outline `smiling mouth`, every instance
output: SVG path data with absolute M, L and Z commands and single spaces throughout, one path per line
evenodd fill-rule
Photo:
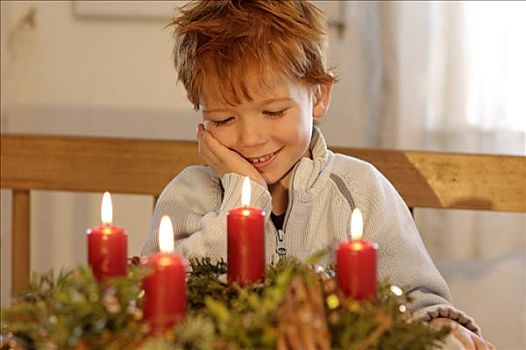
M 269 160 L 275 156 L 279 151 L 280 150 L 273 152 L 259 157 L 249 158 L 244 158 L 246 159 L 252 164 L 256 164 L 263 163 Z

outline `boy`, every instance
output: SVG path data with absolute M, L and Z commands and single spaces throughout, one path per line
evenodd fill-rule
M 478 335 L 478 328 L 471 319 L 450 305 L 448 288 L 427 254 L 408 209 L 394 188 L 373 166 L 360 160 L 328 151 L 320 130 L 313 125 L 313 121 L 323 117 L 329 107 L 334 79 L 326 67 L 326 20 L 317 8 L 305 1 L 202 1 L 188 4 L 173 22 L 175 43 L 174 58 L 179 79 L 186 88 L 189 100 L 203 116 L 197 131 L 199 153 L 208 166 L 193 166 L 186 169 L 168 184 L 157 203 L 150 231 L 141 253 L 146 256 L 158 250 L 157 235 L 160 218 L 168 214 L 175 224 L 176 251 L 187 256 L 208 256 L 215 259 L 226 258 L 226 215 L 229 210 L 240 206 L 241 188 L 244 175 L 252 179 L 252 205 L 270 214 L 265 223 L 267 262 L 280 255 L 293 255 L 302 260 L 336 241 L 348 239 L 348 225 L 352 209 L 359 206 L 364 216 L 365 237 L 379 244 L 378 259 L 379 278 L 389 277 L 393 284 L 413 287 L 411 293 L 415 300 L 411 307 L 415 315 L 435 323 L 453 325 L 455 336 L 469 349 L 484 349 L 490 347 Z

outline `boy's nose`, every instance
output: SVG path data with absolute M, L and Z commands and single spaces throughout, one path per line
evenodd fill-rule
M 265 128 L 261 125 L 256 125 L 256 123 L 248 123 L 240 127 L 238 138 L 239 144 L 244 147 L 251 147 L 261 145 L 265 143 L 267 139 Z

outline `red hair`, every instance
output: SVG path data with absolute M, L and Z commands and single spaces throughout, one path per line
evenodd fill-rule
M 331 82 L 336 79 L 329 73 L 326 62 L 327 50 L 327 21 L 323 13 L 312 4 L 306 1 L 244 0 L 202 0 L 187 4 L 180 9 L 180 14 L 168 25 L 174 27 L 174 62 L 178 77 L 187 91 L 188 99 L 198 110 L 200 88 L 205 80 L 220 84 L 223 97 L 228 103 L 235 104 L 240 103 L 240 96 L 251 99 L 245 83 L 248 74 L 260 74 L 263 80 L 268 74 L 269 68 L 272 73 L 286 76 L 312 85 Z

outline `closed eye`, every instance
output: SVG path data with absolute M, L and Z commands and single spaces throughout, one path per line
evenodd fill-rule
M 277 111 L 263 111 L 263 114 L 272 117 L 280 117 L 284 115 L 285 113 L 289 108 L 287 108 Z
M 212 120 L 208 121 L 210 122 L 215 126 L 222 126 L 227 124 L 235 118 L 233 117 L 228 117 L 228 118 L 221 120 Z

